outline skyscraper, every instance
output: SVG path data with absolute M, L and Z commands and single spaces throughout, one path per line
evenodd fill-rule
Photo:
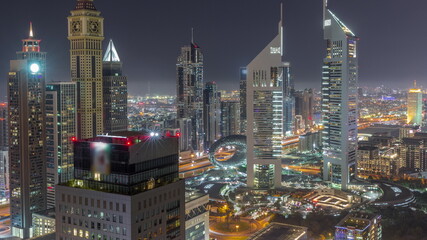
M 294 124 L 293 125 L 295 113 L 295 100 L 293 95 L 294 89 L 294 85 L 293 80 L 291 74 L 291 70 L 290 63 L 285 63 L 283 75 L 283 100 L 284 108 L 283 106 L 284 121 L 284 125 L 283 129 L 284 133 L 285 136 L 289 136 L 293 134 Z
M 302 116 L 303 123 L 306 129 L 312 127 L 314 123 L 313 119 L 314 109 L 314 101 L 313 90 L 311 89 L 306 89 L 302 91 L 295 91 L 294 95 L 295 99 L 295 115 L 299 115 Z
M 8 142 L 8 104 L 5 102 L 0 102 L 0 147 L 6 147 L 9 145 Z
M 103 95 L 104 111 L 103 109 L 104 117 L 104 133 L 111 133 L 121 131 L 127 131 L 128 126 L 127 111 L 127 99 L 128 95 L 127 82 L 127 77 L 122 74 L 122 63 L 112 40 L 110 40 L 103 61 Z
M 93 0 L 77 0 L 77 5 L 68 18 L 68 39 L 70 40 L 71 54 L 71 75 L 72 81 L 77 82 L 77 87 L 78 99 L 77 103 L 78 125 L 78 138 L 81 139 L 91 138 L 103 132 L 103 101 L 102 70 L 103 66 L 102 61 L 102 44 L 104 37 L 103 22 L 103 18 L 94 6 Z
M 188 150 L 202 151 L 204 138 L 203 135 L 203 68 L 203 55 L 199 46 L 192 40 L 190 44 L 181 48 L 181 53 L 178 57 L 177 62 L 177 115 L 178 119 L 185 118 L 191 119 L 191 135 L 189 138 L 191 141 L 190 149 L 185 149 Z M 187 138 L 187 135 L 182 137 Z
M 204 137 L 205 141 L 204 142 L 204 147 L 207 149 L 218 139 L 220 138 L 220 132 L 221 110 L 221 95 L 217 88 L 217 84 L 214 82 L 207 82 L 205 86 L 203 93 L 203 115 Z
M 407 105 L 407 123 L 413 125 L 421 125 L 422 123 L 422 104 L 423 106 L 422 99 L 422 93 L 421 89 L 417 88 L 416 83 L 416 81 L 414 81 L 414 88 L 409 90 L 408 94 Z
M 283 79 L 285 64 L 282 60 L 283 52 L 283 11 L 281 8 L 281 20 L 279 23 L 279 33 L 258 55 L 247 67 L 247 129 L 246 133 L 247 137 L 247 183 L 249 187 L 253 187 L 259 189 L 269 189 L 281 186 L 281 178 L 282 168 L 281 163 L 282 151 L 283 127 L 284 123 L 283 118 Z
M 247 126 L 247 100 L 246 102 L 247 94 L 247 69 L 248 68 L 244 67 L 240 69 L 240 87 L 239 91 L 240 95 L 240 130 L 241 134 L 245 134 Z
M 46 105 L 46 120 L 45 124 L 46 128 L 46 155 L 47 169 L 46 173 L 47 183 L 47 208 L 55 208 L 55 185 L 65 182 L 73 179 L 74 169 L 74 164 L 73 139 L 76 140 L 77 128 L 77 111 L 76 107 L 77 101 L 77 91 L 75 82 L 54 82 L 46 85 Z
M 331 181 L 334 185 L 343 189 L 347 189 L 347 185 L 355 175 L 355 168 L 357 149 L 357 129 L 358 69 L 357 43 L 358 39 L 352 31 L 327 8 L 327 1 L 324 0 L 324 37 L 326 41 L 326 56 L 324 60 L 322 80 L 322 121 L 324 126 L 323 135 L 323 149 L 324 169 L 323 176 L 325 181 Z
M 45 126 L 45 111 L 44 104 L 46 61 L 46 53 L 40 51 L 40 41 L 34 37 L 31 25 L 29 37 L 23 40 L 23 44 L 22 51 L 17 52 L 17 60 L 10 61 L 10 69 L 8 81 L 9 125 L 10 187 L 11 219 L 12 235 L 26 239 L 32 237 L 32 213 L 46 209 L 46 164 L 44 160 Z
M 222 137 L 226 137 L 232 135 L 236 135 L 240 134 L 240 105 L 239 101 L 235 100 L 222 100 L 221 103 L 221 122 L 220 126 L 221 130 L 221 135 Z
M 184 239 L 185 233 L 185 195 L 184 180 L 179 180 L 178 138 L 174 137 L 151 137 L 148 132 L 116 132 L 114 136 L 99 136 L 95 138 L 77 141 L 74 146 L 75 158 L 75 179 L 66 183 L 58 185 L 56 193 L 56 217 L 57 239 L 116 239 L 125 240 L 148 239 Z
M 0 103 L 0 196 L 4 197 L 9 188 L 9 166 L 8 137 L 8 133 L 9 135 L 8 128 L 8 103 Z

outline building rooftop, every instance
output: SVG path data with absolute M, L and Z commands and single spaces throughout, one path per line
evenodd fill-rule
M 185 198 L 185 202 L 187 203 L 208 195 L 208 194 L 203 193 L 196 190 L 186 189 Z
M 362 212 L 358 212 L 354 213 L 349 214 L 342 220 L 337 224 L 336 228 L 354 228 L 354 229 L 363 231 L 379 218 L 380 218 L 378 215 L 370 214 Z
M 271 239 L 280 240 L 300 240 L 305 239 L 307 232 L 307 228 L 305 227 L 297 226 L 286 224 L 274 222 L 269 225 L 248 238 L 248 240 L 273 240 Z

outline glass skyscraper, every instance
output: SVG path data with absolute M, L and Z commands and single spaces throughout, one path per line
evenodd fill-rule
M 46 164 L 44 160 L 45 134 L 45 110 L 44 106 L 45 90 L 46 53 L 40 51 L 40 44 L 41 40 L 34 38 L 33 31 L 31 26 L 29 37 L 23 40 L 23 44 L 22 51 L 17 52 L 17 60 L 10 61 L 10 70 L 8 78 L 9 125 L 9 136 L 10 178 L 10 196 L 11 218 L 12 235 L 26 239 L 32 237 L 32 213 L 46 209 Z
M 247 129 L 246 133 L 247 137 L 247 182 L 248 186 L 258 189 L 270 189 L 281 186 L 281 179 L 282 167 L 281 163 L 282 153 L 282 141 L 284 134 L 284 118 L 283 109 L 284 107 L 283 94 L 284 89 L 283 85 L 285 69 L 285 64 L 282 60 L 283 52 L 283 19 L 280 20 L 279 27 L 279 33 L 258 55 L 247 67 Z
M 357 120 L 358 116 L 357 112 L 358 90 L 358 64 L 357 45 L 358 39 L 352 31 L 327 8 L 327 1 L 325 0 L 324 5 L 324 36 L 327 48 L 322 73 L 322 104 L 323 140 L 324 180 L 331 181 L 337 188 L 347 189 L 348 184 L 356 175 L 355 171 L 357 144 Z

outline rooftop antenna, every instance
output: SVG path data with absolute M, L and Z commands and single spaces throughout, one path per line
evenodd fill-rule
M 323 25 L 322 23 L 324 29 L 325 26 L 326 14 L 326 13 L 328 5 L 328 0 L 323 0 Z
M 194 43 L 194 28 L 191 28 L 191 43 Z
M 416 89 L 417 85 L 417 81 L 415 79 L 414 81 L 414 89 Z

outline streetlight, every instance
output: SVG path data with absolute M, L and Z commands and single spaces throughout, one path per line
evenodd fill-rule
M 240 225 L 236 225 L 236 232 L 238 232 L 239 226 Z

